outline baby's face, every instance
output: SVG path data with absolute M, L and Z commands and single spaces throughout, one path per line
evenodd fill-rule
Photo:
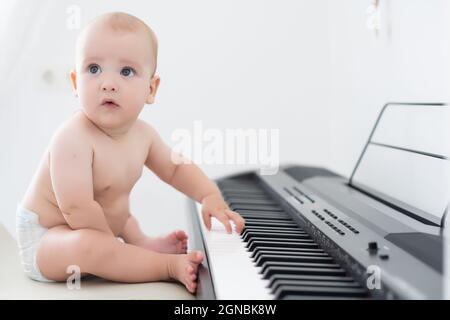
M 77 52 L 77 63 L 76 74 L 72 73 L 72 81 L 76 83 L 76 88 L 83 110 L 90 120 L 99 126 L 106 129 L 117 129 L 130 126 L 137 118 L 145 103 L 152 103 L 159 83 L 159 78 L 151 74 L 155 68 L 150 46 L 143 30 L 131 31 L 115 31 L 104 25 L 96 25 L 87 30 L 80 41 Z

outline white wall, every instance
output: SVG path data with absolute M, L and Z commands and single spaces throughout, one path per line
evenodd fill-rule
M 0 221 L 14 234 L 14 213 L 16 202 L 21 198 L 56 127 L 76 109 L 77 102 L 71 93 L 67 73 L 73 65 L 73 50 L 77 32 L 66 28 L 67 6 L 75 4 L 81 8 L 82 25 L 102 12 L 120 10 L 134 14 L 148 22 L 157 33 L 160 46 L 158 71 L 162 80 L 156 104 L 146 108 L 141 117 L 155 126 L 170 145 L 171 132 L 178 128 L 192 129 L 194 120 L 202 120 L 205 128 L 280 128 L 280 158 L 282 163 L 291 162 L 326 166 L 344 175 L 349 175 L 381 107 L 386 101 L 447 101 L 444 82 L 447 42 L 445 37 L 444 0 L 381 0 L 382 28 L 377 38 L 365 26 L 365 10 L 371 1 L 355 0 L 253 1 L 127 1 L 39 1 L 15 0 L 21 8 L 13 8 L 8 30 L 0 29 L 0 42 L 9 44 L 0 50 L 0 70 L 5 76 L 0 81 L 0 141 L 2 148 L 0 168 Z M 131 209 L 148 233 L 158 234 L 186 226 L 185 197 L 157 180 L 151 173 L 146 173 L 136 186 L 131 197 Z M 214 177 L 253 166 L 202 165 L 209 176 Z M 43 74 L 50 71 L 54 80 L 44 81 Z
M 445 0 L 380 0 L 381 28 L 377 36 L 366 27 L 366 9 L 372 1 L 350 0 L 342 0 L 338 1 L 328 0 L 328 14 L 331 65 L 330 74 L 331 86 L 329 111 L 330 121 L 330 143 L 331 149 L 330 166 L 348 177 L 368 137 L 377 115 L 386 102 L 440 102 L 447 101 L 449 87 L 445 85 L 444 79 L 448 72 L 445 67 L 450 55 L 446 52 L 449 41 L 448 32 L 448 23 L 444 17 L 448 9 Z

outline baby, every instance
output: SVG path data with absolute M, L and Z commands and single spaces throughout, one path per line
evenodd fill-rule
M 76 68 L 71 74 L 72 83 L 80 102 L 80 109 L 57 130 L 17 211 L 17 228 L 20 253 L 26 274 L 33 279 L 40 281 L 65 281 L 69 276 L 68 267 L 73 265 L 80 268 L 81 275 L 93 275 L 114 281 L 132 283 L 174 279 L 183 283 L 190 292 L 196 292 L 198 266 L 204 257 L 200 251 L 187 252 L 187 234 L 182 231 L 175 231 L 164 237 L 150 238 L 143 234 L 136 219 L 129 211 L 129 194 L 142 173 L 144 165 L 154 172 L 160 179 L 202 204 L 202 214 L 206 228 L 211 229 L 211 217 L 215 217 L 224 224 L 228 233 L 232 232 L 231 221 L 235 224 L 236 232 L 241 233 L 245 223 L 240 215 L 230 210 L 216 185 L 207 178 L 198 167 L 185 161 L 172 161 L 172 151 L 150 125 L 137 118 L 144 105 L 154 102 L 160 79 L 155 73 L 157 61 L 157 42 L 155 34 L 145 23 L 133 16 L 123 13 L 110 13 L 98 17 L 82 31 L 77 41 Z

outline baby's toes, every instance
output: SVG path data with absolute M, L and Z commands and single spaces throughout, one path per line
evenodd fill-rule
M 182 230 L 177 230 L 175 233 L 177 239 L 180 241 L 186 240 L 188 237 L 186 233 Z
M 194 274 L 186 274 L 183 278 L 183 280 L 182 281 L 189 292 L 194 293 L 196 288 L 196 282 L 194 276 Z
M 187 255 L 188 259 L 191 263 L 197 264 L 200 264 L 202 262 L 203 258 L 203 254 L 199 251 L 193 251 Z
M 189 274 L 193 274 L 194 272 L 194 267 L 191 265 L 187 265 L 186 268 L 187 273 Z
M 189 284 L 187 286 L 188 291 L 192 292 L 190 293 L 195 293 L 197 287 L 197 283 L 194 281 L 189 281 Z

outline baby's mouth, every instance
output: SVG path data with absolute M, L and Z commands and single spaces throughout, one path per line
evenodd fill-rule
M 101 106 L 102 105 L 106 107 L 113 108 L 115 108 L 119 106 L 113 99 L 104 99 L 103 98 Z

